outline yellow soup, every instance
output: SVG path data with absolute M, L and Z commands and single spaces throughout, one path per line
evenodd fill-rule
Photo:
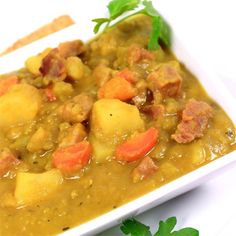
M 56 234 L 94 218 L 126 203 L 228 153 L 235 150 L 235 126 L 219 105 L 210 98 L 197 80 L 174 56 L 169 50 L 163 47 L 155 51 L 148 51 L 147 46 L 150 29 L 150 19 L 146 17 L 138 17 L 122 23 L 85 45 L 79 40 L 63 43 L 56 48 L 46 50 L 38 55 L 33 56 L 26 61 L 25 68 L 7 75 L 2 75 L 0 82 L 0 229 L 0 235 L 49 235 Z

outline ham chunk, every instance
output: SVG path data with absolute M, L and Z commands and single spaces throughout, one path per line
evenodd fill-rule
M 81 93 L 61 106 L 59 109 L 59 115 L 62 120 L 67 122 L 74 123 L 80 123 L 88 119 L 93 104 L 93 100 L 91 96 L 85 93 Z
M 213 114 L 213 110 L 211 106 L 206 103 L 207 102 L 198 101 L 191 99 L 186 105 L 185 109 L 183 111 L 182 115 L 182 119 L 180 123 L 177 127 L 176 133 L 172 135 L 172 137 L 176 142 L 181 143 L 188 143 L 192 141 L 196 138 L 199 138 L 203 136 L 203 132 L 207 127 L 209 118 L 211 118 Z
M 66 42 L 59 44 L 58 49 L 60 55 L 65 58 L 73 56 L 77 56 L 84 52 L 85 50 L 85 48 L 83 42 L 80 40 L 76 40 L 72 41 Z
M 46 57 L 43 58 L 41 66 L 39 70 L 43 76 L 46 76 L 54 78 L 58 78 L 64 80 L 66 77 L 66 73 L 65 60 L 60 54 L 58 49 L 56 48 L 52 50 L 51 50 Z
M 66 134 L 61 140 L 59 144 L 59 147 L 66 147 L 74 145 L 84 140 L 87 136 L 87 134 L 84 126 L 80 123 L 78 123 L 69 128 Z
M 158 168 L 154 162 L 151 157 L 146 156 L 133 171 L 132 174 L 133 182 L 137 183 L 138 182 L 142 180 L 155 173 Z
M 9 149 L 5 148 L 2 150 L 0 150 L 0 177 L 2 177 L 6 174 L 11 170 L 11 168 L 18 164 L 19 164 L 20 161 L 16 158 L 16 157 Z
M 158 91 L 159 91 L 165 96 L 171 97 L 175 97 L 179 95 L 181 91 L 182 79 L 182 78 L 179 71 L 179 67 L 178 63 L 173 61 L 173 62 L 164 63 L 160 65 L 158 69 L 150 74 L 147 79 L 149 87 L 153 92 Z
M 154 54 L 151 52 L 147 50 L 136 44 L 134 44 L 130 46 L 128 50 L 127 60 L 129 65 L 131 66 L 142 61 L 143 60 L 154 60 L 155 58 Z
M 159 117 L 163 117 L 164 115 L 165 110 L 164 106 L 159 104 L 159 105 L 152 104 L 150 105 L 146 105 L 140 108 L 142 109 L 140 109 L 141 111 L 142 112 L 150 116 L 151 118 L 156 119 Z

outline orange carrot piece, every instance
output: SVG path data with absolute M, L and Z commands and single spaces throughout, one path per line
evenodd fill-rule
M 130 162 L 135 161 L 143 157 L 156 145 L 159 133 L 157 129 L 152 127 L 153 128 L 150 128 L 146 131 L 142 133 L 138 134 L 117 147 L 116 150 L 115 155 L 117 160 L 122 161 Z
M 133 72 L 127 68 L 124 69 L 120 71 L 115 75 L 118 77 L 123 78 L 129 82 L 133 84 L 135 84 L 136 83 L 138 79 L 137 76 L 135 76 L 134 72 Z
M 116 77 L 111 79 L 107 82 L 99 89 L 98 94 L 98 98 L 102 98 L 119 99 L 119 100 L 124 101 L 128 100 L 134 97 L 136 94 L 135 88 L 129 82 L 122 78 Z
M 18 77 L 14 75 L 12 76 L 10 76 L 4 79 L 0 79 L 0 96 L 4 95 L 12 86 L 18 83 Z
M 67 147 L 64 148 L 60 148 L 53 153 L 52 158 L 53 165 L 60 170 L 65 173 L 72 173 L 79 170 L 88 164 L 89 161 L 92 153 L 92 148 L 88 141 L 82 141 L 77 144 Z
M 57 99 L 53 92 L 52 87 L 53 86 L 48 86 L 48 87 L 44 89 L 45 94 L 48 101 L 51 102 L 58 100 Z

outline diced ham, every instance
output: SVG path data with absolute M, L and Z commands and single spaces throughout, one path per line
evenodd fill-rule
M 182 113 L 182 119 L 180 123 L 177 127 L 176 133 L 172 135 L 172 137 L 176 142 L 181 143 L 187 143 L 192 141 L 196 138 L 199 138 L 203 136 L 203 132 L 207 127 L 209 119 L 213 116 L 213 111 L 212 107 L 205 102 L 199 101 L 197 101 L 193 99 L 191 99 L 186 105 L 186 106 Z
M 82 141 L 86 138 L 87 134 L 84 126 L 80 123 L 74 125 L 70 128 L 69 128 L 67 133 L 62 139 L 59 144 L 59 147 L 66 147 L 71 146 Z
M 65 60 L 60 54 L 58 49 L 56 48 L 52 50 L 51 50 L 46 57 L 43 58 L 42 63 L 40 69 L 41 74 L 44 76 L 46 76 L 54 78 L 58 78 L 62 80 L 64 80 L 66 77 L 66 73 Z
M 20 162 L 16 157 L 9 149 L 5 148 L 2 150 L 0 150 L 0 177 L 2 177 L 6 174 L 16 165 Z
M 154 119 L 157 119 L 159 117 L 163 117 L 164 115 L 164 106 L 159 104 L 160 105 L 150 104 L 152 105 L 148 105 L 142 106 L 140 110 L 142 110 L 140 111 L 150 116 Z
M 59 44 L 58 49 L 59 52 L 61 56 L 65 58 L 73 56 L 77 56 L 81 54 L 85 51 L 85 48 L 83 42 L 80 40 L 76 40 L 72 41 L 66 42 Z
M 177 66 L 175 62 L 170 62 L 168 63 L 164 63 L 160 65 L 158 69 L 150 74 L 147 79 L 149 86 L 150 89 L 154 92 L 159 90 L 164 96 L 175 97 L 179 95 L 181 91 L 182 79 Z
M 157 166 L 152 159 L 148 156 L 144 157 L 137 167 L 133 170 L 132 175 L 133 182 L 136 183 L 144 179 L 153 174 L 157 171 L 158 167 Z
M 91 111 L 93 103 L 93 100 L 91 96 L 85 93 L 81 93 L 62 105 L 59 109 L 59 111 L 58 113 L 60 117 L 63 121 L 65 121 L 73 123 L 80 123 L 88 119 L 90 111 Z
M 132 44 L 129 48 L 128 51 L 127 60 L 129 65 L 131 66 L 142 61 L 143 60 L 154 60 L 155 58 L 154 54 L 151 52 L 147 50 L 136 44 Z
M 19 80 L 17 76 L 13 75 L 11 76 L 10 76 L 6 78 L 0 79 L 0 96 L 4 95 L 11 87 L 19 82 Z

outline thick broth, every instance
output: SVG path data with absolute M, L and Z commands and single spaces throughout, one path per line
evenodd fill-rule
M 58 128 L 62 123 L 57 116 L 57 110 L 59 106 L 69 99 L 82 91 L 86 91 L 92 95 L 96 94 L 97 90 L 92 71 L 102 62 L 114 70 L 119 70 L 126 67 L 126 60 L 125 51 L 131 44 L 136 43 L 146 48 L 150 26 L 149 19 L 143 16 L 142 20 L 135 18 L 116 27 L 87 44 L 85 53 L 81 56 L 83 62 L 86 66 L 86 72 L 84 78 L 73 84 L 73 91 L 67 96 L 53 102 L 43 102 L 39 115 L 34 121 L 12 127 L 6 132 L 0 133 L 0 147 L 9 147 L 14 150 L 18 150 L 24 165 L 20 165 L 16 170 L 12 170 L 7 176 L 0 179 L 0 235 L 8 236 L 15 235 L 52 235 L 85 222 L 120 206 L 185 174 L 198 168 L 223 155 L 235 150 L 235 129 L 234 125 L 219 105 L 210 98 L 195 77 L 181 64 L 181 69 L 183 76 L 182 97 L 175 99 L 168 97 L 162 99 L 161 103 L 167 111 L 163 121 L 154 120 L 142 113 L 146 127 L 156 126 L 160 131 L 159 142 L 149 154 L 156 162 L 158 169 L 153 175 L 137 183 L 133 183 L 131 173 L 138 162 L 126 163 L 120 163 L 114 160 L 97 163 L 93 160 L 75 177 L 65 176 L 64 181 L 56 191 L 45 199 L 36 203 L 22 207 L 14 206 L 14 199 L 12 200 L 15 187 L 15 172 L 22 171 L 40 173 L 51 168 L 51 161 L 52 152 L 57 148 Z M 207 102 L 213 109 L 213 118 L 209 120 L 208 128 L 204 132 L 204 136 L 187 144 L 180 144 L 169 138 L 175 131 L 180 120 L 177 113 L 183 109 L 184 105 L 191 98 Z M 25 148 L 35 130 L 41 126 L 50 131 L 52 135 L 49 147 L 46 152 L 30 152 Z M 139 74 L 145 75 L 156 68 L 158 63 L 176 59 L 168 49 L 161 49 L 155 52 L 155 61 L 134 64 L 130 67 Z M 41 84 L 37 84 L 36 77 L 25 68 L 15 73 L 23 82 L 32 84 L 40 88 Z

